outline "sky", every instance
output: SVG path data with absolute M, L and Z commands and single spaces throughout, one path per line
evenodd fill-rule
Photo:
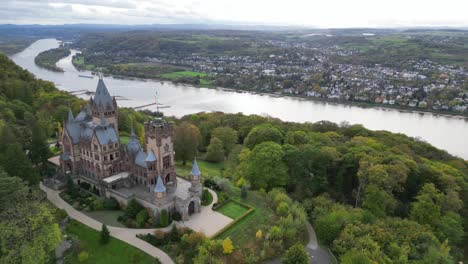
M 0 24 L 74 24 L 78 23 L 99 24 L 221 24 L 262 25 L 287 26 L 299 26 L 329 28 L 365 27 L 468 27 L 468 0 L 286 0 L 199 0 L 195 1 L 185 0 L 0 0 Z

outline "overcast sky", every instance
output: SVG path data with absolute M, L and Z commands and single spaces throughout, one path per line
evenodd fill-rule
M 0 24 L 10 23 L 15 24 L 61 24 L 84 23 L 117 24 L 166 24 L 195 23 L 285 25 L 324 27 L 379 27 L 434 26 L 468 27 L 468 0 L 286 0 L 200 0 L 196 1 L 184 0 L 0 0 Z

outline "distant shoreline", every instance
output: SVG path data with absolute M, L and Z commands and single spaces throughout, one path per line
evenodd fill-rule
M 240 93 L 247 93 L 261 95 L 265 95 L 273 97 L 284 97 L 321 102 L 339 105 L 344 105 L 355 106 L 363 108 L 368 108 L 397 110 L 401 112 L 416 113 L 423 114 L 430 113 L 436 116 L 441 116 L 468 120 L 468 113 L 464 113 L 444 111 L 440 111 L 428 109 L 422 109 L 398 105 L 390 105 L 378 104 L 370 102 L 361 102 L 338 100 L 324 98 L 312 97 L 297 95 L 281 94 L 260 92 L 245 90 L 239 90 L 232 88 L 195 84 L 175 82 L 173 80 L 161 78 L 145 78 L 114 74 L 108 73 L 104 73 L 104 76 L 112 76 L 113 78 L 120 79 L 135 80 L 146 81 L 153 80 L 151 81 L 169 82 L 175 85 L 189 86 L 193 87 L 219 90 Z M 80 69 L 74 64 L 72 59 L 72 64 L 79 72 L 88 71 L 92 72 L 94 71 Z
M 392 106 L 367 102 L 342 101 L 323 98 L 312 97 L 296 95 L 279 94 L 271 93 L 260 92 L 245 90 L 237 90 L 232 88 L 209 86 L 190 84 L 175 82 L 170 80 L 158 78 L 142 78 L 111 74 L 103 74 L 106 76 L 110 76 L 114 78 L 121 79 L 134 80 L 147 81 L 151 80 L 154 81 L 169 82 L 175 85 L 187 86 L 201 88 L 209 89 L 213 89 L 237 93 L 246 93 L 259 95 L 263 95 L 280 98 L 282 97 L 289 98 L 293 98 L 308 101 L 313 101 L 333 104 L 338 105 L 344 105 L 355 106 L 363 108 L 367 108 L 397 110 L 401 112 L 416 113 L 423 114 L 430 113 L 436 116 L 441 116 L 468 120 L 468 113 L 449 112 L 445 111 L 439 111 L 427 109 L 419 109 L 405 106 L 397 105 Z

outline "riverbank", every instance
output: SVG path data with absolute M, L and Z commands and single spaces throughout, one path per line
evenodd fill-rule
M 218 87 L 211 83 L 189 83 L 177 82 L 170 78 L 163 78 L 159 76 L 144 78 L 127 75 L 120 75 L 103 72 L 105 76 L 111 76 L 115 78 L 126 80 L 133 80 L 144 81 L 155 80 L 163 82 L 169 82 L 176 85 L 201 88 L 213 89 L 231 92 L 263 95 L 280 98 L 285 97 L 333 104 L 340 105 L 359 106 L 357 107 L 367 108 L 397 110 L 401 112 L 422 114 L 429 113 L 439 116 L 462 119 L 468 120 L 468 112 L 464 113 L 448 111 L 442 111 L 409 107 L 408 106 L 396 105 L 380 104 L 369 102 L 362 102 L 338 100 L 323 98 L 277 93 L 269 93 L 246 90 L 234 89 L 235 88 Z M 72 61 L 73 65 L 79 70 L 91 70 L 84 64 L 76 65 L 74 58 Z
M 169 82 L 176 85 L 188 86 L 200 88 L 217 89 L 217 90 L 241 93 L 264 95 L 275 97 L 286 97 L 327 103 L 331 104 L 356 106 L 364 108 L 386 109 L 397 110 L 401 112 L 417 113 L 421 114 L 430 113 L 439 116 L 451 117 L 468 120 L 468 112 L 464 113 L 448 111 L 442 111 L 430 109 L 424 109 L 398 105 L 380 104 L 369 102 L 362 102 L 339 100 L 324 98 L 306 96 L 277 93 L 269 93 L 222 87 L 218 87 L 212 82 L 202 81 L 205 79 L 200 79 L 200 83 L 175 81 L 174 78 L 164 78 L 164 76 L 169 74 L 153 75 L 148 74 L 144 77 L 137 77 L 130 74 L 128 75 L 115 74 L 104 71 L 103 74 L 106 76 L 111 76 L 115 78 L 126 80 L 136 80 L 143 81 L 154 80 L 164 82 Z M 94 69 L 93 65 L 86 65 L 83 60 L 77 61 L 73 56 L 72 63 L 75 68 L 81 71 L 88 70 L 92 71 Z M 202 78 L 209 76 L 205 73 L 199 73 Z

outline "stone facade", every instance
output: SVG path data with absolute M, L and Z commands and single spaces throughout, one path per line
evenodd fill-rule
M 96 187 L 102 196 L 114 197 L 121 203 L 126 205 L 130 199 L 135 199 L 146 207 L 151 209 L 157 217 L 163 208 L 171 212 L 178 211 L 184 220 L 188 219 L 189 215 L 200 211 L 201 186 L 199 170 L 195 160 L 191 181 L 187 181 L 177 177 L 175 167 L 173 137 L 174 131 L 173 125 L 162 118 L 156 118 L 144 124 L 145 134 L 145 145 L 142 147 L 132 128 L 129 143 L 121 146 L 118 129 L 118 109 L 116 99 L 111 97 L 101 77 L 97 86 L 95 96 L 90 98 L 86 107 L 82 108 L 80 112 L 75 118 L 70 110 L 67 118 L 63 125 L 63 132 L 61 137 L 62 153 L 59 160 L 61 172 L 72 176 L 76 182 L 84 181 Z

